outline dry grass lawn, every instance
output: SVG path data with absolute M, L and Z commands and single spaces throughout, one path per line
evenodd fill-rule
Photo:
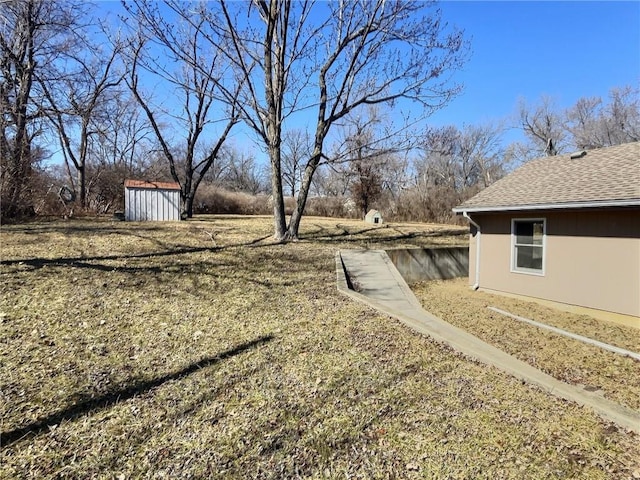
M 586 316 L 561 311 L 531 302 L 468 289 L 468 278 L 443 281 L 423 282 L 412 286 L 413 290 L 422 302 L 425 309 L 442 319 L 467 331 L 564 382 L 584 386 L 589 390 L 601 392 L 607 398 L 636 410 L 640 410 L 640 362 L 630 357 L 620 355 L 600 348 L 508 317 L 487 308 L 495 307 L 513 314 L 631 351 L 638 352 L 640 345 L 640 329 L 599 320 Z
M 429 225 L 397 225 L 372 229 L 359 222 L 304 218 L 301 242 L 278 246 L 270 241 L 271 221 L 267 218 L 201 217 L 182 223 L 114 223 L 108 220 L 55 221 L 2 227 L 0 275 L 0 478 L 9 478 L 467 478 L 564 478 L 625 479 L 640 476 L 638 437 L 603 421 L 589 410 L 558 399 L 493 369 L 473 362 L 365 306 L 335 292 L 334 252 L 346 248 L 375 248 L 466 243 L 462 229 Z

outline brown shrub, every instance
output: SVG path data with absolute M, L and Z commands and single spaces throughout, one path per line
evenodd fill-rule
M 201 185 L 197 192 L 194 204 L 194 213 L 233 214 L 253 215 L 270 214 L 272 210 L 270 201 L 268 196 L 264 195 L 259 195 L 255 196 L 242 192 L 232 192 L 210 185 Z
M 432 223 L 465 224 L 466 220 L 451 210 L 468 198 L 469 194 L 461 194 L 443 187 L 434 187 L 425 193 L 415 189 L 406 190 L 394 198 L 389 195 L 381 197 L 372 207 L 381 210 L 386 222 L 421 222 Z M 272 215 L 273 205 L 270 195 L 253 195 L 242 192 L 233 192 L 211 185 L 202 185 L 198 190 L 194 207 L 194 213 L 253 215 Z M 309 197 L 304 210 L 304 215 L 339 218 L 360 218 L 360 212 L 352 200 L 342 196 Z M 297 200 L 293 197 L 285 197 L 285 213 L 291 216 Z
M 359 213 L 353 202 L 348 197 L 313 197 L 308 199 L 304 211 L 305 215 L 340 218 L 358 218 Z

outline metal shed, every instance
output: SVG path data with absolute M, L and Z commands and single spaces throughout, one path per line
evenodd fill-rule
M 134 180 L 126 180 L 124 185 L 125 187 L 125 221 L 175 221 L 180 220 L 180 184 L 173 182 L 153 182 Z
M 365 218 L 365 222 L 369 223 L 378 224 L 382 224 L 383 222 L 383 218 L 381 213 L 377 210 L 372 209 L 366 214 Z

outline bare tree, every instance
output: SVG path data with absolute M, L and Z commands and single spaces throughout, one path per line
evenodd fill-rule
M 459 90 L 458 86 L 450 84 L 448 74 L 462 63 L 465 44 L 459 31 L 448 32 L 439 10 L 432 10 L 433 3 L 399 1 L 323 2 L 276 0 L 263 0 L 248 4 L 220 2 L 229 54 L 245 84 L 238 99 L 244 119 L 264 143 L 270 159 L 272 193 L 274 200 L 274 237 L 281 241 L 296 238 L 314 174 L 324 156 L 325 142 L 334 125 L 355 109 L 366 105 L 391 104 L 406 100 L 418 103 L 426 114 L 446 104 Z M 285 218 L 282 181 L 282 126 L 292 114 L 303 109 L 314 119 L 313 146 L 306 162 L 295 209 L 288 223 Z
M 409 152 L 402 152 L 385 155 L 384 164 L 384 173 L 382 187 L 384 194 L 389 197 L 392 202 L 397 202 L 402 194 L 409 188 L 411 180 L 410 179 L 411 175 L 409 169 Z
M 367 122 L 357 122 L 355 126 L 353 135 L 348 138 L 354 157 L 350 159 L 349 166 L 350 175 L 352 178 L 350 189 L 352 198 L 360 212 L 363 219 L 369 210 L 373 202 L 378 199 L 382 192 L 382 187 L 383 179 L 380 170 L 381 156 L 369 151 L 369 145 L 372 143 L 370 139 L 371 131 L 367 131 Z
M 416 176 L 414 187 L 426 212 L 425 216 L 430 220 L 448 221 L 453 207 L 502 177 L 509 169 L 510 156 L 506 155 L 501 145 L 502 128 L 498 125 L 486 124 L 474 126 L 464 126 L 461 130 L 454 126 L 427 129 L 424 135 L 423 155 L 415 160 L 414 167 Z
M 320 165 L 314 175 L 314 182 L 316 182 L 316 189 L 318 194 L 325 196 L 342 197 L 348 194 L 350 184 L 349 163 L 332 163 L 328 162 Z
M 358 114 L 352 113 L 344 117 L 336 130 L 337 136 L 330 156 L 324 163 L 330 163 L 335 173 L 341 172 L 345 177 L 345 182 L 352 198 L 363 218 L 375 202 L 386 191 L 391 194 L 395 192 L 397 185 L 392 185 L 393 179 L 400 181 L 403 171 L 393 171 L 400 166 L 396 155 L 408 150 L 414 145 L 411 137 L 398 134 L 389 120 L 388 116 L 384 115 L 379 105 L 370 105 L 365 108 L 359 109 Z
M 98 132 L 92 145 L 92 159 L 96 166 L 103 168 L 116 167 L 131 171 L 145 168 L 145 157 L 152 148 L 155 140 L 151 126 L 147 120 L 146 115 L 137 102 L 128 91 L 118 90 L 101 109 L 103 113 L 97 126 Z
M 351 174 L 354 179 L 350 189 L 352 198 L 360 212 L 361 218 L 365 218 L 366 214 L 374 203 L 382 193 L 382 187 L 383 181 L 381 173 L 375 167 L 371 162 L 364 162 L 360 161 L 356 158 L 350 165 Z
M 123 182 L 128 178 L 160 178 L 151 168 L 149 152 L 155 148 L 155 138 L 145 114 L 137 102 L 127 90 L 119 88 L 101 106 L 100 122 L 95 124 L 96 134 L 91 136 L 91 154 L 86 167 L 87 189 L 86 187 L 87 207 L 100 212 L 106 212 L 112 208 L 122 208 L 124 200 Z
M 256 161 L 255 157 L 248 153 L 239 151 L 236 147 L 224 148 L 223 157 L 225 168 L 221 173 L 219 180 L 220 185 L 231 191 L 242 192 L 248 193 L 254 195 L 265 191 L 265 178 L 264 173 Z
M 32 209 L 28 196 L 29 184 L 35 160 L 33 141 L 43 132 L 40 81 L 54 77 L 58 59 L 70 49 L 69 39 L 85 10 L 80 2 L 62 2 L 55 0 L 10 0 L 0 2 L 0 107 L 2 111 L 0 118 L 0 181 L 2 218 L 11 218 Z
M 522 100 L 519 107 L 519 122 L 529 142 L 510 145 L 509 149 L 514 155 L 524 161 L 544 154 L 549 155 L 564 153 L 573 149 L 592 149 L 640 140 L 640 90 L 628 86 L 620 88 L 613 88 L 606 103 L 601 97 L 585 97 L 578 99 L 574 105 L 567 109 L 559 109 L 551 97 L 543 96 L 535 106 L 527 106 Z
M 67 67 L 64 75 L 52 82 L 42 81 L 42 88 L 48 103 L 45 108 L 46 115 L 54 126 L 59 140 L 64 159 L 68 167 L 76 171 L 76 181 L 69 179 L 82 208 L 87 207 L 87 166 L 89 158 L 92 154 L 92 142 L 103 133 L 103 123 L 107 118 L 107 103 L 115 98 L 109 94 L 122 82 L 123 74 L 116 72 L 116 63 L 120 46 L 115 46 L 106 56 L 97 45 L 85 44 L 85 48 L 79 53 L 70 52 L 67 59 Z
M 601 98 L 597 97 L 579 99 L 574 106 L 566 111 L 566 123 L 568 132 L 572 135 L 573 142 L 578 149 L 592 149 L 640 140 L 640 90 L 627 87 L 612 89 L 609 95 L 609 103 L 605 103 Z
M 125 5 L 137 30 L 137 37 L 132 40 L 132 48 L 129 54 L 130 69 L 126 82 L 147 116 L 164 156 L 167 160 L 172 178 L 181 185 L 182 217 L 192 217 L 194 199 L 198 187 L 218 156 L 229 133 L 238 120 L 235 104 L 222 102 L 219 88 L 224 88 L 233 95 L 237 93 L 233 80 L 230 85 L 226 82 L 225 59 L 220 50 L 210 48 L 209 43 L 202 41 L 207 37 L 208 13 L 207 4 L 187 4 L 176 1 L 166 2 L 164 6 L 171 12 L 171 19 L 166 15 L 167 10 L 161 12 L 157 3 L 144 0 L 135 0 Z M 153 96 L 140 81 L 140 69 L 146 71 L 146 77 L 153 76 L 163 82 L 168 93 L 181 102 L 182 114 L 172 109 L 168 112 L 154 102 Z M 195 158 L 203 141 L 210 145 L 213 134 L 218 138 L 202 157 Z M 182 149 L 171 143 L 173 136 L 182 137 L 184 142 Z M 162 118 L 170 118 L 173 131 L 162 125 Z M 182 156 L 176 155 L 176 151 L 183 152 Z M 163 58 L 157 57 L 160 50 Z
M 264 144 L 270 160 L 272 194 L 273 198 L 275 238 L 283 241 L 286 236 L 286 226 L 281 164 L 282 152 L 281 146 L 284 120 L 298 107 L 299 97 L 293 92 L 302 92 L 308 80 L 302 70 L 294 71 L 294 67 L 309 56 L 307 49 L 318 40 L 313 32 L 311 38 L 304 27 L 310 20 L 311 4 L 273 0 L 252 2 L 246 4 L 221 2 L 222 33 L 227 43 L 223 45 L 223 51 L 228 51 L 229 59 L 234 65 L 238 75 L 243 81 L 243 86 L 236 98 L 244 120 Z M 246 18 L 240 13 L 247 7 Z
M 308 131 L 300 129 L 292 129 L 284 132 L 282 142 L 282 178 L 285 188 L 286 186 L 291 197 L 295 197 L 300 188 L 304 164 L 303 161 L 309 157 L 309 153 L 312 148 L 311 138 Z
M 459 171 L 460 167 L 458 163 L 457 154 L 457 146 L 460 134 L 458 130 L 455 126 L 449 126 L 438 128 L 428 128 L 425 132 L 423 149 L 424 155 L 416 161 L 416 170 L 418 178 L 417 184 L 422 185 L 426 188 L 429 186 L 445 186 L 453 190 L 457 190 L 461 187 Z
M 465 187 L 477 186 L 481 188 L 485 188 L 499 179 L 508 171 L 511 161 L 511 157 L 505 154 L 502 143 L 503 126 L 490 123 L 486 123 L 479 125 L 464 125 L 460 133 L 459 142 L 459 153 L 461 164 L 462 182 Z
M 564 119 L 562 114 L 551 97 L 543 96 L 538 104 L 533 106 L 529 106 L 522 100 L 519 106 L 519 122 L 523 130 L 531 145 L 533 156 L 548 155 L 552 156 L 564 152 L 568 147 L 567 135 L 564 126 Z

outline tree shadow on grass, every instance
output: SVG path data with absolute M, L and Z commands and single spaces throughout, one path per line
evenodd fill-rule
M 441 237 L 458 236 L 468 235 L 468 229 L 461 227 L 452 227 L 448 229 L 443 229 L 421 232 L 412 231 L 408 232 L 404 232 L 398 228 L 386 224 L 383 226 L 366 227 L 349 231 L 346 227 L 338 223 L 336 227 L 340 231 L 334 232 L 323 226 L 318 224 L 313 225 L 317 228 L 301 237 L 304 240 L 327 244 L 355 244 L 361 246 L 365 243 L 369 246 L 378 244 L 383 245 L 390 243 L 401 241 L 428 239 Z M 381 233 L 377 235 L 366 236 L 372 232 Z
M 279 241 L 265 242 L 273 236 L 268 235 L 245 242 L 220 246 L 192 247 L 185 246 L 171 247 L 137 231 L 134 236 L 153 242 L 164 249 L 153 252 L 89 256 L 83 256 L 52 258 L 31 258 L 0 260 L 0 266 L 11 266 L 30 267 L 34 270 L 49 266 L 68 266 L 93 269 L 104 271 L 113 271 L 115 267 L 92 262 L 144 259 L 207 252 L 214 253 L 238 247 L 264 247 L 278 245 L 284 243 Z M 335 225 L 339 232 L 332 231 L 323 226 L 314 223 L 316 229 L 305 233 L 300 236 L 301 241 L 327 245 L 335 244 L 337 246 L 348 244 L 357 245 L 361 248 L 369 248 L 373 245 L 426 238 L 467 235 L 467 229 L 455 228 L 423 232 L 404 232 L 395 227 L 383 226 L 366 227 L 350 231 L 344 226 L 339 223 Z M 88 229 L 74 225 L 67 230 L 86 233 Z M 162 227 L 154 226 L 144 229 L 149 232 L 158 231 Z M 384 232 L 382 236 L 366 236 L 372 232 Z M 131 235 L 131 231 L 126 231 L 126 235 Z M 5 271 L 10 274 L 15 272 Z
M 278 243 L 260 243 L 272 237 L 269 235 L 267 236 L 258 238 L 248 242 L 223 246 L 189 247 L 174 248 L 160 251 L 130 254 L 118 254 L 110 255 L 78 257 L 44 258 L 1 260 L 0 265 L 4 265 L 8 266 L 15 265 L 28 266 L 34 269 L 39 269 L 46 266 L 68 266 L 89 268 L 106 271 L 113 271 L 114 267 L 88 262 L 101 261 L 120 260 L 154 258 L 185 254 L 208 252 L 216 252 L 238 247 L 252 247 L 273 245 Z
M 47 430 L 49 426 L 58 424 L 63 421 L 70 421 L 87 414 L 106 409 L 118 403 L 147 392 L 154 388 L 158 387 L 169 381 L 181 379 L 199 370 L 213 365 L 273 340 L 274 336 L 270 334 L 239 345 L 214 356 L 205 358 L 178 371 L 155 379 L 137 383 L 119 390 L 108 392 L 99 397 L 79 402 L 63 410 L 53 413 L 45 418 L 16 429 L 0 433 L 0 448 L 5 448 L 30 435 L 37 435 Z

